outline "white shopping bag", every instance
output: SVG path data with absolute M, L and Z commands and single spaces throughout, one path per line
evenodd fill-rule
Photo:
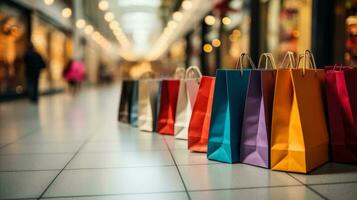
M 195 102 L 200 82 L 202 75 L 198 67 L 192 66 L 186 70 L 185 79 L 180 80 L 180 86 L 179 91 L 176 111 L 175 126 L 175 134 L 176 139 L 186 139 L 187 141 L 188 135 L 188 129 L 194 103 Z

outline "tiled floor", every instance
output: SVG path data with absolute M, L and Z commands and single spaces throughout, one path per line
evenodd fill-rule
M 151 133 L 140 132 L 136 129 L 124 124 L 119 124 L 116 120 L 119 92 L 117 86 L 83 90 L 78 96 L 72 97 L 66 94 L 43 97 L 37 107 L 24 100 L 0 104 L 0 199 L 99 199 L 142 199 L 163 200 L 180 199 L 285 199 L 357 199 L 357 166 L 337 164 L 328 164 L 309 175 L 291 174 L 266 170 L 261 168 L 239 164 L 230 165 L 208 161 L 204 154 L 190 153 L 186 150 L 186 142 L 169 137 Z

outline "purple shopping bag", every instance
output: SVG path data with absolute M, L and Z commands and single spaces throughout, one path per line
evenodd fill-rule
M 249 82 L 244 112 L 242 133 L 240 150 L 241 162 L 244 163 L 266 168 L 270 168 L 270 137 L 271 121 L 275 82 L 275 78 L 276 72 L 273 57 L 269 54 L 262 54 L 259 63 L 260 63 L 263 56 L 270 62 L 274 69 L 259 69 L 259 65 L 257 70 L 252 70 Z

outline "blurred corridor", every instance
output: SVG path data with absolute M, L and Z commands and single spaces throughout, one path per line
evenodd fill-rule
M 0 199 L 25 199 L 180 200 L 271 199 L 316 200 L 320 199 L 357 200 L 357 0 L 0 0 Z M 197 149 L 192 148 L 193 141 L 198 143 Z M 266 165 L 254 164 L 252 160 Z

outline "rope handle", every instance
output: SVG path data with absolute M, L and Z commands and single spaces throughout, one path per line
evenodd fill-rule
M 258 67 L 256 68 L 261 69 L 261 64 L 263 59 L 265 58 L 265 68 L 267 71 L 268 67 L 268 63 L 270 63 L 270 65 L 273 69 L 277 69 L 273 55 L 270 53 L 265 53 L 261 54 L 261 55 L 258 62 Z
M 304 64 L 302 68 L 303 70 L 303 74 L 304 76 L 306 71 L 307 65 L 307 58 L 309 58 L 310 68 L 314 69 L 315 70 L 317 69 L 315 60 L 313 55 L 311 51 L 309 50 L 305 50 L 304 54 L 300 54 L 299 57 L 297 65 L 298 68 L 299 66 L 300 62 L 303 58 L 304 60 Z
M 245 53 L 241 53 L 235 67 L 235 69 L 238 69 L 238 65 L 239 66 L 241 73 L 242 76 L 243 74 L 243 65 L 244 59 L 245 57 L 248 61 L 250 65 L 253 69 L 256 69 L 256 67 L 254 63 L 249 55 Z
M 283 60 L 280 66 L 280 68 L 295 68 L 295 64 L 296 64 L 295 60 L 294 53 L 290 51 L 288 51 L 284 56 Z M 285 67 L 284 65 L 287 60 L 288 58 L 288 65 L 289 63 L 288 67 Z
M 185 79 L 190 78 L 190 74 L 196 74 L 199 76 L 197 77 L 192 77 L 195 78 L 201 78 L 202 76 L 202 74 L 200 70 L 197 66 L 191 66 L 187 68 L 185 74 Z M 194 73 L 189 73 L 191 72 L 196 72 Z
M 178 79 L 182 79 L 186 77 L 185 76 L 186 71 L 184 67 L 177 67 L 175 71 L 174 78 Z

